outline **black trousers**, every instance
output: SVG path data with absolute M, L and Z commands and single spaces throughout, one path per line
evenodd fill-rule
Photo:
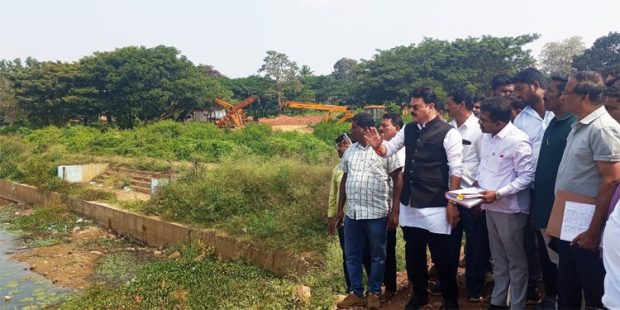
M 346 263 L 345 244 L 344 231 L 344 227 L 338 227 L 338 233 L 339 243 L 342 251 L 343 263 L 343 270 L 345 278 L 346 286 L 346 291 L 348 294 L 351 290 L 351 284 Z M 367 247 L 363 257 L 362 262 L 367 275 L 371 274 L 370 273 L 370 254 Z
M 485 213 L 484 212 L 477 216 L 474 214 L 473 210 L 462 206 L 458 206 L 461 220 L 455 229 L 451 230 L 454 237 L 452 238 L 452 252 L 451 256 L 456 259 L 456 265 L 459 261 L 463 231 L 466 235 L 465 251 L 466 263 L 465 276 L 467 289 L 469 297 L 476 297 L 481 295 L 485 282 L 485 274 L 490 268 L 490 251 Z
M 405 243 L 406 264 L 408 276 L 413 285 L 413 290 L 414 294 L 427 295 L 428 269 L 426 251 L 428 247 L 433 257 L 434 264 L 436 264 L 442 286 L 442 294 L 444 299 L 454 300 L 458 298 L 458 291 L 456 279 L 456 275 L 458 266 L 458 258 L 454 258 L 454 252 L 451 248 L 451 239 L 454 235 L 435 234 L 423 229 L 412 227 L 402 227 Z
M 384 277 L 384 284 L 387 291 L 396 292 L 397 287 L 396 282 L 397 263 L 396 260 L 396 229 L 392 230 L 387 230 L 387 238 L 386 257 Z
M 559 259 L 558 274 L 558 309 L 580 309 L 582 302 L 582 289 L 586 308 L 603 308 L 602 299 L 604 291 L 604 283 L 605 271 L 600 253 L 600 251 L 588 251 L 576 246 L 571 246 L 569 242 L 558 240 Z
M 538 240 L 538 246 L 539 252 L 540 262 L 542 269 L 542 273 L 545 289 L 546 296 L 553 296 L 553 297 L 557 295 L 557 287 L 558 273 L 557 266 L 550 260 L 545 241 L 540 230 L 536 230 L 536 236 Z

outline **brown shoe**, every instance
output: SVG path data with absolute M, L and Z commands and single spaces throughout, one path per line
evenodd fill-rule
M 376 310 L 380 308 L 381 303 L 377 294 L 374 294 L 370 293 L 369 295 L 368 293 L 367 304 L 367 308 L 370 310 Z
M 379 297 L 379 299 L 381 303 L 385 303 L 390 299 L 396 294 L 394 291 L 389 290 L 385 290 Z
M 349 293 L 344 299 L 336 304 L 338 308 L 345 309 L 358 306 L 366 306 L 367 303 L 365 298 L 361 296 L 358 296 L 353 293 Z

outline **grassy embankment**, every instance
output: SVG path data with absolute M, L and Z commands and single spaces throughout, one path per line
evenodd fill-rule
M 305 307 L 292 293 L 293 287 L 302 283 L 312 289 L 311 307 L 325 308 L 330 305 L 333 294 L 342 292 L 343 281 L 340 272 L 340 253 L 335 238 L 326 236 L 323 220 L 330 171 L 337 160 L 332 147 L 326 143 L 337 133 L 346 130 L 346 125 L 319 125 L 315 136 L 290 132 L 274 132 L 266 126 L 256 125 L 234 132 L 221 131 L 211 125 L 197 124 L 185 125 L 168 122 L 129 131 L 109 130 L 103 133 L 97 129 L 78 127 L 25 130 L 3 137 L 0 146 L 0 177 L 41 186 L 51 190 L 68 192 L 81 198 L 111 200 L 108 194 L 61 182 L 55 178 L 55 167 L 60 164 L 86 163 L 95 156 L 118 155 L 135 158 L 119 163 L 134 168 L 152 170 L 178 169 L 183 175 L 181 179 L 166 187 L 149 202 L 132 206 L 138 211 L 207 227 L 212 227 L 271 246 L 274 250 L 285 249 L 292 252 L 312 252 L 315 256 L 328 258 L 323 268 L 310 276 L 296 280 L 279 278 L 244 263 L 219 261 L 210 253 L 203 262 L 193 261 L 196 245 L 186 246 L 178 260 L 139 264 L 136 279 L 113 290 L 92 289 L 66 306 L 96 304 L 127 307 L 155 305 L 161 302 L 198 304 L 211 303 L 227 308 L 251 306 L 273 308 Z M 169 161 L 217 162 L 217 168 L 210 170 L 172 167 Z M 200 282 L 211 294 L 196 288 Z M 221 270 L 213 274 L 208 270 Z M 145 292 L 136 297 L 135 292 Z

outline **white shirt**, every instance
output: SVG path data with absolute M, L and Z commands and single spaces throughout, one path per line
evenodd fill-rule
M 472 186 L 477 177 L 477 173 L 479 162 L 479 140 L 482 136 L 482 132 L 479 123 L 479 119 L 472 113 L 461 126 L 457 126 L 456 120 L 451 121 L 449 124 L 458 130 L 462 138 L 463 144 L 463 161 L 462 159 L 463 170 L 461 180 L 461 187 L 463 188 Z
M 546 129 L 551 121 L 555 116 L 554 112 L 546 111 L 545 110 L 544 119 L 530 106 L 528 105 L 514 118 L 514 125 L 527 134 L 532 147 L 532 151 L 534 167 L 536 167 L 541 145 L 543 136 Z
M 509 122 L 499 133 L 494 136 L 488 133 L 483 134 L 480 141 L 480 163 L 478 171 L 478 182 L 481 189 L 496 191 L 500 193 L 501 198 L 490 204 L 483 204 L 482 209 L 506 213 L 522 213 L 529 214 L 530 207 L 529 186 L 534 179 L 535 169 L 532 156 L 532 149 L 527 135 Z
M 603 249 L 602 253 L 604 266 L 606 271 L 604 282 L 604 295 L 602 299 L 603 304 L 609 309 L 620 309 L 620 242 L 617 240 L 620 240 L 620 200 L 614 210 L 610 215 L 605 227 L 603 238 Z
M 424 208 L 414 208 L 401 203 L 400 207 L 399 222 L 400 226 L 411 227 L 415 227 L 425 229 L 432 233 L 447 234 L 451 234 L 451 227 L 447 220 L 446 208 L 440 206 Z M 449 175 L 460 177 L 462 173 L 462 160 L 463 156 L 462 149 L 462 138 L 456 129 L 450 129 L 446 135 L 443 142 L 443 146 L 446 151 L 446 155 L 448 160 Z M 403 127 L 392 140 L 383 142 L 387 149 L 387 157 L 401 149 L 404 149 L 404 136 L 405 128 Z M 420 124 L 417 125 L 422 128 Z

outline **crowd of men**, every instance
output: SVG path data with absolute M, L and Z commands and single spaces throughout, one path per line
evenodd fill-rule
M 526 304 L 541 303 L 551 309 L 578 309 L 582 307 L 597 309 L 620 309 L 620 208 L 614 208 L 620 198 L 617 186 L 620 180 L 620 81 L 617 69 L 606 76 L 594 71 L 577 72 L 568 77 L 555 76 L 547 78 L 533 67 L 511 76 L 498 74 L 491 82 L 493 95 L 481 101 L 462 88 L 450 91 L 445 107 L 451 121 L 447 124 L 442 117 L 444 107 L 430 86 L 413 90 L 408 108 L 413 121 L 405 126 L 399 113 L 385 113 L 378 131 L 371 114 L 359 113 L 353 117 L 350 135 L 342 134 L 336 141 L 340 162 L 333 170 L 328 213 L 328 230 L 333 233 L 337 230 L 343 252 L 343 266 L 348 296 L 336 305 L 343 309 L 362 305 L 374 310 L 397 292 L 395 250 L 397 226 L 401 227 L 405 244 L 406 272 L 414 291 L 405 309 L 419 309 L 429 302 L 428 293 L 442 294 L 442 309 L 458 309 L 457 270 L 459 266 L 463 232 L 465 236 L 465 280 L 469 302 L 489 301 L 489 309 L 525 309 Z M 594 213 L 588 228 L 569 241 L 549 236 L 547 228 L 558 191 L 595 200 Z M 482 203 L 469 209 L 445 198 L 445 192 L 462 188 L 480 189 Z M 439 280 L 429 287 L 427 248 Z M 494 282 L 491 296 L 483 296 L 490 273 Z M 367 275 L 367 290 L 363 288 L 363 265 Z M 544 297 L 538 289 L 541 279 L 544 284 Z

